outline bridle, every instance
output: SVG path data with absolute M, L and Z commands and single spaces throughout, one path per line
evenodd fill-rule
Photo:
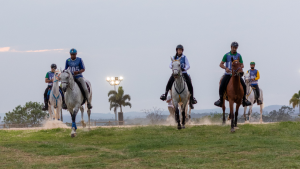
M 233 70 L 232 68 L 233 74 L 233 76 L 240 76 L 240 72 L 237 71 L 241 69 L 241 67 L 237 68 L 239 69 Z M 232 64 L 237 61 L 238 63 L 238 60 L 234 60 L 232 63 Z
M 73 90 L 70 86 L 69 80 L 68 82 L 62 82 L 60 83 L 66 84 L 66 88 L 68 88 L 72 90 L 73 92 Z M 62 72 L 65 73 L 67 73 L 70 77 L 70 73 L 65 71 Z
M 180 70 L 177 69 L 174 69 L 172 70 L 173 72 L 173 76 L 175 76 L 174 73 L 174 71 L 178 70 L 177 71 L 179 72 L 177 73 L 179 74 L 175 75 L 179 77 L 183 76 L 180 74 Z M 181 62 L 178 60 L 174 60 L 173 63 L 177 61 Z

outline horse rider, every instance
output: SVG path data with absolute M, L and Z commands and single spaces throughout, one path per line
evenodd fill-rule
M 45 104 L 43 108 L 42 109 L 42 110 L 47 111 L 48 109 L 48 105 L 49 99 L 48 94 L 52 88 L 53 84 L 55 71 L 57 68 L 56 64 L 52 64 L 51 67 L 51 71 L 47 72 L 45 79 L 45 83 L 48 83 L 48 85 L 46 89 L 45 88 L 44 97 L 44 102 Z M 62 107 L 63 109 L 67 109 L 67 105 L 65 104 L 64 95 L 62 91 L 62 89 L 59 85 L 59 89 L 62 97 Z
M 239 46 L 237 42 L 232 42 L 231 47 L 231 51 L 225 54 L 220 64 L 221 69 L 225 69 L 225 73 L 221 82 L 219 89 L 219 93 L 220 99 L 214 103 L 215 106 L 222 107 L 223 105 L 223 96 L 224 92 L 226 89 L 232 75 L 232 63 L 231 58 L 233 58 L 233 60 L 237 60 L 239 57 L 239 61 L 242 65 L 242 68 L 244 68 L 243 60 L 241 55 L 238 53 L 237 52 L 238 46 Z M 244 90 L 243 102 L 242 103 L 244 107 L 247 106 L 251 105 L 251 101 L 250 103 L 246 98 L 246 86 L 244 80 L 241 78 L 240 80 Z M 224 63 L 226 63 L 226 66 L 224 66 Z
M 186 81 L 188 88 L 188 89 L 191 94 L 190 100 L 191 104 L 190 103 L 192 110 L 193 108 L 193 104 L 196 104 L 197 102 L 197 101 L 194 97 L 193 92 L 193 88 L 191 80 L 188 74 L 187 75 L 187 70 L 190 69 L 190 65 L 188 60 L 186 56 L 184 55 L 183 54 L 184 48 L 182 45 L 178 45 L 176 48 L 176 55 L 172 58 L 175 60 L 179 59 L 181 56 L 180 62 L 181 64 L 182 74 L 184 77 Z M 175 79 L 172 74 L 171 77 L 170 77 L 166 87 L 165 94 L 161 95 L 160 99 L 164 101 L 166 100 L 167 96 L 169 90 L 171 90 L 173 83 L 175 80 Z M 169 66 L 170 68 L 171 70 L 172 68 L 172 61 Z
M 251 78 L 250 83 L 251 87 L 252 87 L 256 90 L 257 98 L 258 98 L 257 100 L 257 104 L 260 105 L 263 103 L 261 102 L 263 101 L 259 100 L 260 96 L 260 90 L 258 84 L 258 80 L 260 79 L 260 75 L 259 71 L 255 69 L 255 62 L 251 62 L 250 65 L 251 69 L 246 72 L 249 73 L 250 73 L 250 80 Z
M 90 100 L 89 93 L 85 80 L 82 75 L 83 72 L 85 72 L 85 66 L 83 61 L 81 58 L 77 57 L 77 50 L 73 48 L 70 51 L 70 59 L 69 57 L 66 61 L 65 69 L 71 68 L 70 69 L 70 70 L 73 76 L 75 81 L 79 86 L 80 89 L 84 91 L 84 96 L 87 101 L 87 105 L 88 109 L 92 109 L 91 101 Z

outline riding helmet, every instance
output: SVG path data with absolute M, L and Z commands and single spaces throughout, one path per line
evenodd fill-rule
M 184 48 L 180 43 L 178 46 L 177 44 L 176 50 L 177 52 L 177 49 L 182 49 L 184 52 Z
M 56 70 L 57 66 L 56 64 L 55 64 L 51 64 L 51 68 L 55 68 Z
M 77 50 L 73 48 L 70 50 L 70 54 L 77 54 Z
M 255 65 L 255 62 L 251 61 L 253 62 L 250 62 L 250 65 Z
M 237 42 L 232 42 L 231 47 L 238 47 L 239 46 Z

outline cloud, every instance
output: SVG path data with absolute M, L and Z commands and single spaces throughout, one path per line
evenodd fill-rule
M 26 52 L 46 52 L 57 51 L 61 51 L 64 49 L 46 49 L 42 50 L 33 50 L 23 51 Z
M 10 47 L 0 47 L 0 52 L 16 52 L 25 53 L 29 53 L 44 52 L 49 52 L 58 51 L 62 51 L 65 49 L 50 49 L 36 50 L 19 51 L 18 51 L 14 49 L 10 50 Z
M 0 50 L 0 52 L 8 52 L 10 49 L 10 47 L 1 47 Z

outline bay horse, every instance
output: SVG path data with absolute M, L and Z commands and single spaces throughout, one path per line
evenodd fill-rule
M 231 118 L 231 132 L 235 132 L 235 128 L 233 127 L 237 127 L 237 123 L 238 113 L 239 108 L 242 103 L 243 95 L 244 97 L 244 92 L 243 88 L 241 84 L 241 76 L 243 76 L 244 72 L 243 73 L 242 65 L 239 61 L 239 57 L 238 56 L 237 60 L 233 60 L 233 58 L 231 58 L 232 70 L 232 77 L 231 77 L 226 89 L 226 92 L 228 99 L 230 107 L 230 113 L 228 119 L 229 121 Z M 225 122 L 225 102 L 226 98 L 223 99 L 223 104 L 222 108 L 223 112 L 223 125 Z M 236 103 L 235 118 L 233 113 L 234 109 L 234 103 Z M 225 93 L 224 96 L 225 97 L 226 97 Z

